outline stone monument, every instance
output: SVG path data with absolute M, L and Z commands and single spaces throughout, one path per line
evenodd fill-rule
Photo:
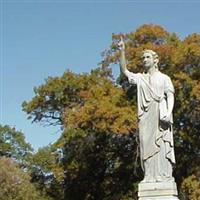
M 125 51 L 125 44 L 122 38 L 118 45 L 120 50 L 120 68 L 122 73 L 127 77 L 130 84 L 137 84 L 137 97 L 138 111 L 139 129 L 140 151 L 141 166 L 144 172 L 144 179 L 139 183 L 138 194 L 139 200 L 178 200 L 177 187 L 172 175 L 173 167 L 175 164 L 173 134 L 173 129 L 172 127 L 173 123 L 172 112 L 174 104 L 174 88 L 170 78 L 159 71 L 158 66 L 159 59 L 157 53 L 151 50 L 144 50 L 141 57 L 144 69 L 142 73 L 133 73 L 128 70 L 126 66 Z

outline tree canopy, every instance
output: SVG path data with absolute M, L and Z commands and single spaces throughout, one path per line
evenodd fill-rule
M 48 200 L 40 196 L 39 191 L 38 193 L 34 186 L 30 181 L 31 177 L 26 173 L 17 165 L 10 158 L 2 157 L 0 159 L 0 199 L 3 200 L 28 200 L 26 199 L 33 200 Z
M 11 127 L 7 125 L 2 126 L 1 124 L 0 127 L 0 156 L 3 156 L 12 158 L 20 164 L 24 166 L 33 152 L 33 150 L 30 144 L 25 141 L 25 139 L 24 135 L 21 131 L 17 131 L 16 129 Z

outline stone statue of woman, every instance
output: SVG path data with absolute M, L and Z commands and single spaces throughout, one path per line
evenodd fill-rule
M 174 148 L 172 123 L 173 125 L 172 112 L 174 104 L 174 88 L 172 84 L 171 79 L 166 75 L 160 72 L 158 68 L 158 63 L 159 61 L 158 56 L 155 51 L 149 50 L 144 50 L 142 54 L 142 61 L 144 68 L 144 73 L 133 73 L 128 70 L 126 66 L 125 53 L 125 45 L 122 38 L 118 45 L 120 49 L 121 54 L 120 59 L 120 64 L 121 72 L 127 77 L 130 84 L 137 84 L 137 95 L 138 111 L 139 129 L 140 151 L 141 162 L 142 168 L 144 172 L 144 178 L 142 183 L 151 183 L 175 181 L 172 175 L 172 168 L 175 163 Z

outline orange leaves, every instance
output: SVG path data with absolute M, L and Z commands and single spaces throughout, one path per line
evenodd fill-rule
M 184 42 L 182 43 L 180 43 L 178 47 L 173 51 L 172 58 L 172 65 L 176 66 L 176 70 L 186 70 L 186 68 L 190 66 L 194 66 L 198 67 L 200 63 L 200 45 L 193 43 L 189 44 Z
M 198 45 L 200 45 L 200 34 L 194 33 L 192 34 L 191 34 L 184 39 L 184 42 L 188 44 L 194 43 Z
M 125 53 L 126 51 L 127 68 L 134 72 L 139 72 L 143 71 L 140 57 L 143 50 L 146 49 L 151 49 L 157 52 L 159 56 L 159 61 L 160 59 L 159 65 L 163 70 L 167 71 L 174 66 L 171 60 L 174 60 L 173 55 L 176 51 L 177 47 L 180 43 L 180 41 L 177 36 L 173 33 L 171 34 L 167 32 L 164 28 L 158 25 L 150 24 L 145 24 L 137 29 L 135 32 L 131 32 L 126 34 L 113 34 L 112 36 L 113 42 L 110 49 L 105 52 L 104 56 L 104 60 L 107 65 L 118 62 L 119 58 L 119 53 L 117 50 L 117 44 L 121 36 L 123 36 L 125 43 L 126 49 Z
M 130 104 L 123 95 L 122 89 L 113 86 L 111 82 L 105 81 L 103 85 L 97 85 L 91 86 L 89 90 L 80 92 L 80 95 L 83 99 L 84 105 L 78 107 L 70 112 L 69 111 L 64 114 L 64 123 L 68 126 L 72 128 L 80 128 L 86 130 L 92 130 L 98 132 L 115 133 L 120 134 L 132 132 L 136 127 L 136 112 L 132 108 Z
M 133 39 L 137 41 L 137 42 L 141 44 L 145 44 L 149 42 L 158 43 L 156 44 L 161 44 L 166 41 L 165 40 L 169 34 L 167 31 L 166 31 L 160 26 L 152 24 L 145 24 L 137 29 L 133 35 Z
M 195 80 L 188 76 L 187 73 L 182 72 L 178 72 L 180 73 L 175 74 L 175 78 L 174 83 L 176 87 L 177 90 L 184 90 L 184 88 L 187 84 L 187 88 L 190 88 L 189 93 L 191 97 L 196 99 L 200 100 L 200 82 L 199 80 Z
M 108 65 L 117 62 L 119 58 L 119 54 L 117 50 L 117 44 L 121 36 L 123 36 L 125 42 L 126 50 L 126 55 L 127 65 L 128 69 L 134 72 L 140 72 L 143 70 L 141 64 L 140 58 L 141 52 L 145 49 L 151 49 L 157 52 L 159 56 L 159 65 L 160 69 L 170 75 L 180 71 L 188 71 L 193 78 L 198 79 L 200 74 L 198 69 L 200 65 L 200 35 L 196 33 L 192 34 L 187 37 L 182 41 L 177 37 L 175 33 L 169 33 L 162 27 L 158 25 L 150 24 L 145 24 L 137 29 L 135 32 L 131 32 L 126 34 L 113 34 L 113 43 L 110 50 L 107 50 L 107 54 L 104 55 L 104 59 Z

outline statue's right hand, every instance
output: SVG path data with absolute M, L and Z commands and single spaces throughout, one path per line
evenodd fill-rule
M 125 44 L 122 37 L 121 36 L 120 42 L 118 44 L 118 48 L 121 50 L 125 50 Z

